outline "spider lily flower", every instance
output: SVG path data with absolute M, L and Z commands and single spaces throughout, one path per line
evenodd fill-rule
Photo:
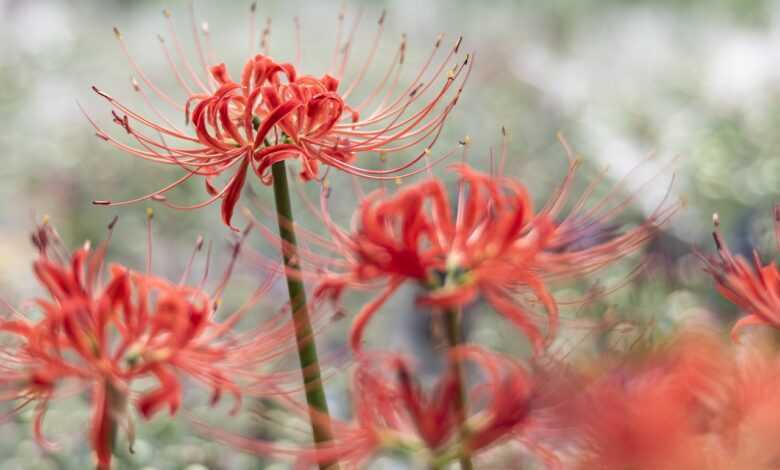
M 449 360 L 473 363 L 484 378 L 470 389 L 470 394 L 482 404 L 466 421 L 467 433 L 461 434 L 452 404 L 458 385 L 451 368 L 447 368 L 429 392 L 424 391 L 414 376 L 414 370 L 408 360 L 396 354 L 372 352 L 361 357 L 352 376 L 353 418 L 349 421 L 334 420 L 334 440 L 326 445 L 315 449 L 310 447 L 286 448 L 276 443 L 246 438 L 208 427 L 204 429 L 206 434 L 246 451 L 260 454 L 291 457 L 297 460 L 297 468 L 304 469 L 335 460 L 344 468 L 357 469 L 364 468 L 379 455 L 388 452 L 406 456 L 431 468 L 444 468 L 465 452 L 476 454 L 498 444 L 512 440 L 520 441 L 531 452 L 541 457 L 548 468 L 559 468 L 555 457 L 534 443 L 526 431 L 534 426 L 533 384 L 527 371 L 510 359 L 475 347 L 463 347 L 452 351 Z M 295 403 L 289 403 L 290 412 L 307 415 L 306 407 Z
M 385 288 L 356 316 L 351 337 L 352 350 L 359 351 L 363 332 L 370 319 L 404 282 L 414 281 L 428 290 L 419 300 L 440 310 L 458 309 L 481 296 L 529 338 L 539 354 L 555 334 L 558 324 L 558 306 L 548 287 L 549 282 L 576 279 L 616 262 L 641 247 L 678 208 L 661 204 L 659 209 L 635 228 L 611 227 L 609 222 L 630 204 L 631 197 L 614 202 L 615 190 L 586 207 L 598 179 L 573 203 L 568 201 L 579 160 L 572 158 L 565 180 L 541 210 L 536 213 L 524 185 L 511 178 L 480 173 L 464 164 L 452 166 L 460 181 L 457 202 L 451 202 L 444 185 L 439 179 L 432 177 L 391 194 L 380 191 L 369 194 L 360 204 L 352 232 L 342 229 L 329 219 L 324 196 L 322 212 L 340 257 L 327 265 L 316 294 L 338 300 L 346 288 Z M 546 336 L 542 332 L 529 303 L 542 304 L 547 314 Z
M 540 329 L 525 311 L 512 300 L 510 291 L 519 287 L 530 289 L 547 310 L 549 317 L 548 333 L 554 333 L 557 321 L 557 306 L 535 270 L 535 257 L 545 246 L 553 227 L 548 217 L 534 217 L 532 204 L 525 189 L 514 180 L 482 174 L 463 164 L 451 167 L 461 180 L 455 215 L 444 184 L 439 178 L 432 177 L 388 195 L 381 190 L 368 195 L 361 203 L 356 218 L 358 225 L 353 234 L 344 231 L 327 218 L 327 209 L 323 208 L 332 236 L 342 252 L 346 269 L 341 273 L 329 273 L 320 283 L 316 295 L 337 300 L 347 287 L 385 284 L 384 290 L 361 310 L 354 321 L 350 340 L 353 350 L 359 352 L 364 329 L 378 309 L 404 282 L 414 281 L 428 289 L 419 302 L 444 310 L 462 307 L 481 295 L 531 339 L 539 352 L 543 349 L 544 340 Z
M 729 400 L 722 413 L 723 419 L 719 429 L 720 435 L 718 454 L 720 466 L 711 468 L 726 469 L 769 469 L 776 465 L 780 447 L 775 437 L 780 429 L 780 398 L 776 392 L 780 386 L 780 364 L 775 346 L 762 347 L 754 342 L 744 342 L 736 346 L 736 371 L 727 379 L 730 385 Z
M 706 270 L 713 276 L 718 290 L 724 297 L 748 314 L 737 322 L 732 331 L 732 336 L 736 338 L 741 329 L 750 325 L 768 325 L 776 328 L 780 327 L 780 272 L 776 263 L 763 264 L 757 252 L 754 251 L 752 261 L 733 254 L 725 242 L 719 230 L 719 217 L 715 213 L 713 220 L 715 227 L 713 234 L 718 254 L 717 258 L 713 257 L 703 257 L 706 264 Z M 775 231 L 778 247 L 780 251 L 780 205 L 776 205 L 774 210 L 775 222 Z
M 292 333 L 292 327 L 277 327 L 268 337 L 258 329 L 244 336 L 232 332 L 232 327 L 268 287 L 268 283 L 263 284 L 248 303 L 221 322 L 216 320 L 217 299 L 229 275 L 225 275 L 215 297 L 200 288 L 185 285 L 189 267 L 179 283 L 114 264 L 103 274 L 107 242 L 93 250 L 88 243 L 67 256 L 55 242 L 59 239 L 48 224 L 43 224 L 32 238 L 40 251 L 33 267 L 36 277 L 48 295 L 33 300 L 41 314 L 33 318 L 15 310 L 0 320 L 0 332 L 6 339 L 0 348 L 0 398 L 18 403 L 12 412 L 16 413 L 28 405 L 35 405 L 34 434 L 39 444 L 49 446 L 42 433 L 44 417 L 50 401 L 72 391 L 90 390 L 92 405 L 91 443 L 100 470 L 110 468 L 113 439 L 119 427 L 124 427 L 132 442 L 133 426 L 129 405 L 133 401 L 139 414 L 147 419 L 165 409 L 174 416 L 182 401 L 182 378 L 187 377 L 211 390 L 213 405 L 227 392 L 235 398 L 234 413 L 239 408 L 245 384 L 250 392 L 264 380 L 252 369 L 266 358 L 272 357 Z M 150 389 L 134 390 L 133 385 L 140 379 L 151 379 L 157 383 Z
M 237 80 L 232 77 L 224 63 L 213 63 L 214 54 L 201 45 L 201 33 L 193 27 L 193 38 L 198 50 L 201 67 L 196 67 L 182 53 L 170 13 L 166 11 L 174 52 L 160 38 L 164 54 L 186 98 L 180 101 L 163 91 L 149 79 L 130 54 L 121 34 L 114 29 L 122 49 L 138 77 L 133 83 L 154 116 L 134 110 L 94 86 L 94 91 L 109 102 L 115 123 L 129 136 L 129 143 L 112 136 L 90 118 L 98 136 L 121 150 L 153 162 L 180 167 L 185 174 L 169 185 L 143 197 L 123 202 L 95 201 L 104 205 L 122 204 L 151 199 L 182 209 L 199 208 L 221 199 L 223 222 L 230 227 L 234 209 L 250 170 L 266 184 L 271 184 L 270 166 L 277 162 L 290 159 L 299 160 L 301 178 L 305 181 L 317 178 L 323 165 L 365 178 L 382 179 L 401 177 L 421 171 L 412 167 L 425 157 L 437 140 L 446 119 L 458 100 L 473 62 L 469 57 L 459 59 L 460 38 L 438 63 L 436 58 L 444 40 L 439 36 L 431 53 L 412 82 L 405 86 L 400 85 L 399 78 L 406 54 L 406 42 L 402 41 L 383 78 L 358 102 L 353 97 L 375 60 L 384 25 L 384 13 L 379 21 L 377 32 L 365 60 L 352 80 L 345 80 L 345 71 L 354 47 L 355 26 L 342 38 L 343 11 L 339 16 L 339 28 L 331 71 L 321 76 L 299 73 L 299 63 L 282 62 L 270 57 L 268 50 L 268 29 L 263 35 L 264 51 L 256 55 L 253 49 Z M 210 198 L 198 204 L 184 208 L 168 201 L 164 194 L 194 176 L 203 176 Z M 377 170 L 355 162 L 359 155 L 368 151 L 383 155 L 423 147 L 416 156 L 391 168 Z M 149 94 L 155 95 L 181 115 L 186 127 L 181 128 L 169 121 L 155 105 Z M 221 175 L 228 181 L 220 185 L 216 180 Z M 253 28 L 249 43 L 255 42 Z M 251 17 L 254 26 L 254 6 Z
M 592 377 L 571 406 L 562 408 L 573 438 L 580 448 L 573 453 L 576 461 L 566 468 L 617 470 L 627 468 L 669 470 L 682 468 L 698 469 L 715 468 L 708 466 L 710 437 L 716 436 L 711 432 L 717 427 L 716 413 L 722 411 L 729 390 L 728 383 L 733 373 L 732 362 L 726 353 L 727 349 L 714 335 L 696 332 L 683 334 L 670 345 L 640 360 L 620 358 L 617 364 L 604 366 L 612 361 L 600 359 L 598 366 L 603 373 Z

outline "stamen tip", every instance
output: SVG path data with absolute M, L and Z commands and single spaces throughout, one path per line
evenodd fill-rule
M 198 235 L 198 236 L 196 240 L 196 244 L 195 249 L 199 252 L 202 248 L 204 244 L 204 238 L 202 235 Z
M 166 18 L 170 18 L 172 15 L 170 10 L 166 8 L 167 9 L 163 9 L 162 13 Z
M 386 11 L 384 8 L 381 13 L 380 17 L 378 21 L 378 25 L 382 25 L 383 24 L 386 17 Z
M 257 2 L 253 2 L 250 6 L 250 12 L 254 13 L 256 10 L 257 6 Z
M 131 83 L 134 90 L 134 91 L 139 92 L 140 92 L 140 87 L 139 83 L 135 77 L 131 77 Z
M 154 211 L 153 208 L 149 207 L 147 207 L 146 210 L 146 216 L 148 220 L 149 220 L 153 219 L 154 215 Z
M 115 215 L 108 225 L 108 227 L 107 225 L 108 230 L 113 230 L 114 227 L 118 221 L 119 218 L 118 215 Z
M 122 37 L 122 35 L 118 28 L 115 25 L 113 28 L 113 32 L 115 36 L 117 39 L 121 39 Z
M 464 37 L 460 36 L 459 37 L 454 48 L 454 52 L 457 53 L 462 43 L 463 38 Z
M 467 135 L 458 143 L 463 146 L 467 146 L 471 143 L 471 139 L 469 135 Z
M 109 200 L 93 200 L 92 203 L 94 205 L 99 205 L 106 206 L 111 205 L 111 201 Z
M 720 223 L 720 220 L 719 215 L 717 212 L 712 214 L 712 222 L 715 228 L 719 227 Z

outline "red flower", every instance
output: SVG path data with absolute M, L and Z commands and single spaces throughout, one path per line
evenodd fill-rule
M 348 422 L 333 420 L 334 440 L 319 448 L 302 447 L 294 449 L 263 441 L 241 437 L 209 427 L 204 430 L 207 434 L 243 450 L 266 455 L 293 456 L 298 462 L 297 468 L 307 468 L 336 460 L 344 468 L 363 469 L 373 457 L 383 452 L 397 452 L 435 468 L 455 460 L 464 452 L 474 454 L 502 441 L 515 439 L 543 458 L 548 468 L 558 468 L 557 459 L 534 443 L 526 431 L 534 426 L 534 406 L 531 380 L 526 370 L 509 359 L 475 347 L 454 349 L 449 360 L 474 363 L 484 379 L 471 388 L 470 394 L 480 406 L 466 421 L 468 431 L 464 438 L 457 423 L 452 402 L 457 392 L 457 383 L 449 366 L 430 392 L 426 393 L 415 379 L 408 360 L 395 354 L 368 353 L 360 358 L 352 380 L 353 419 Z M 292 401 L 288 406 L 293 413 L 308 416 L 308 410 Z
M 361 83 L 374 58 L 383 26 L 384 14 L 368 57 L 355 78 L 344 87 L 340 87 L 352 45 L 353 30 L 345 42 L 338 38 L 336 56 L 344 54 L 340 64 L 321 77 L 299 74 L 295 65 L 275 61 L 267 53 L 254 55 L 245 64 L 239 80 L 234 82 L 223 63 L 207 68 L 197 31 L 194 38 L 208 76 L 202 79 L 182 54 L 178 39 L 171 28 L 178 58 L 185 66 L 184 72 L 176 64 L 164 43 L 163 48 L 173 73 L 188 98 L 181 103 L 164 93 L 150 81 L 129 54 L 119 32 L 115 29 L 123 50 L 144 86 L 181 113 L 194 132 L 179 128 L 165 119 L 144 93 L 143 98 L 160 120 L 156 121 L 125 106 L 107 94 L 92 87 L 113 106 L 114 122 L 124 129 L 134 143 L 127 144 L 109 135 L 90 119 L 100 137 L 118 148 L 150 161 L 181 167 L 185 172 L 184 176 L 154 193 L 124 203 L 152 199 L 183 209 L 195 209 L 221 199 L 223 222 L 230 227 L 233 212 L 250 168 L 265 184 L 272 184 L 269 169 L 275 162 L 295 158 L 301 163 L 300 175 L 303 180 L 316 179 L 321 163 L 352 174 L 374 179 L 393 178 L 422 159 L 436 141 L 447 116 L 456 103 L 468 73 L 460 74 L 470 61 L 447 68 L 460 46 L 460 39 L 438 66 L 431 66 L 442 39 L 437 40 L 433 53 L 425 63 L 414 81 L 405 88 L 398 88 L 398 75 L 404 60 L 405 41 L 400 47 L 383 80 L 360 103 L 348 104 L 352 93 Z M 167 203 L 164 194 L 194 175 L 205 176 L 206 188 L 211 197 L 202 203 L 186 208 Z M 424 141 L 426 149 L 409 161 L 390 169 L 376 170 L 352 164 L 358 153 L 376 152 L 382 155 L 416 147 Z M 235 169 L 221 189 L 213 179 Z M 453 94 L 448 93 L 461 75 L 460 85 Z M 135 89 L 143 94 L 142 84 L 134 82 Z M 95 201 L 99 204 L 120 204 L 124 202 Z M 441 84 L 437 89 L 433 86 L 438 80 Z
M 707 270 L 714 278 L 718 291 L 727 299 L 745 311 L 748 314 L 737 322 L 732 331 L 732 336 L 736 337 L 741 328 L 750 325 L 768 325 L 780 328 L 780 272 L 776 263 L 763 264 L 754 250 L 752 263 L 740 256 L 734 256 L 723 240 L 718 228 L 719 220 L 717 214 L 713 218 L 715 225 L 715 230 L 713 234 L 718 252 L 718 258 L 704 258 Z M 776 205 L 775 210 L 775 230 L 779 250 L 780 248 L 780 205 Z
M 17 411 L 27 404 L 36 403 L 35 434 L 37 440 L 45 444 L 41 425 L 49 400 L 57 397 L 59 386 L 72 382 L 92 392 L 93 417 L 91 435 L 92 445 L 101 469 L 109 469 L 113 436 L 119 425 L 130 428 L 132 424 L 127 409 L 131 387 L 137 379 L 148 378 L 156 380 L 157 386 L 141 393 L 135 404 L 140 414 L 147 419 L 165 407 L 173 415 L 180 408 L 182 393 L 181 376 L 187 376 L 211 388 L 213 404 L 227 391 L 236 398 L 236 411 L 243 393 L 236 379 L 260 380 L 248 368 L 269 355 L 291 333 L 291 328 L 277 329 L 271 336 L 257 335 L 270 342 L 264 344 L 256 339 L 239 338 L 231 334 L 231 326 L 242 316 L 246 306 L 221 323 L 214 320 L 215 304 L 214 298 L 200 288 L 174 283 L 150 274 L 136 272 L 120 265 L 111 265 L 106 283 L 101 282 L 106 243 L 93 251 L 88 244 L 62 259 L 61 250 L 50 247 L 56 233 L 45 223 L 33 238 L 41 252 L 33 267 L 37 278 L 48 294 L 48 298 L 39 298 L 34 301 L 41 311 L 40 319 L 33 320 L 18 312 L 7 318 L 0 319 L 0 330 L 14 340 L 0 350 L 5 362 L 0 368 L 0 397 L 22 401 Z
M 532 342 L 537 352 L 543 350 L 546 340 L 521 295 L 530 291 L 548 314 L 547 339 L 554 337 L 558 322 L 558 308 L 546 284 L 550 281 L 576 279 L 616 261 L 642 246 L 677 208 L 662 206 L 638 227 L 627 229 L 607 224 L 628 205 L 630 197 L 615 204 L 607 196 L 590 207 L 585 206 L 593 185 L 572 206 L 568 215 L 563 213 L 579 161 L 573 159 L 564 182 L 540 212 L 535 213 L 526 190 L 520 183 L 510 178 L 479 173 L 464 164 L 452 167 L 460 178 L 457 204 L 452 204 L 441 180 L 432 177 L 390 195 L 377 190 L 362 201 L 355 218 L 357 227 L 351 234 L 341 229 L 328 218 L 326 207 L 323 212 L 333 240 L 341 253 L 341 259 L 331 262 L 316 293 L 338 300 L 345 288 L 372 288 L 383 284 L 385 289 L 359 312 L 353 324 L 351 343 L 354 350 L 359 350 L 364 329 L 372 317 L 402 283 L 414 280 L 428 290 L 419 300 L 442 310 L 460 308 L 481 295 L 499 312 L 515 324 Z
M 461 189 L 455 217 L 444 184 L 434 176 L 387 197 L 382 191 L 369 195 L 361 204 L 357 217 L 359 225 L 355 233 L 350 234 L 329 223 L 335 241 L 341 245 L 349 268 L 343 273 L 332 275 L 321 283 L 317 294 L 338 298 L 345 287 L 385 282 L 387 288 L 358 314 L 352 329 L 351 343 L 354 350 L 359 350 L 364 328 L 379 308 L 404 281 L 415 281 L 427 287 L 428 291 L 420 300 L 424 303 L 443 309 L 459 308 L 483 294 L 494 307 L 513 322 L 541 349 L 543 341 L 539 328 L 530 319 L 527 313 L 511 299 L 511 290 L 528 287 L 543 304 L 549 313 L 549 333 L 554 332 L 557 319 L 557 308 L 535 269 L 535 258 L 546 245 L 552 226 L 548 218 L 534 216 L 531 202 L 524 188 L 513 180 L 480 174 L 464 164 L 452 167 L 460 178 Z
M 617 365 L 608 358 L 600 358 L 596 367 L 603 372 L 590 382 L 575 399 L 573 407 L 563 407 L 564 419 L 572 433 L 569 437 L 579 447 L 574 454 L 577 462 L 570 468 L 583 469 L 624 470 L 628 468 L 662 470 L 716 468 L 705 465 L 711 457 L 708 447 L 716 413 L 720 411 L 733 370 L 725 347 L 713 334 L 686 333 L 661 351 L 639 361 L 618 357 Z

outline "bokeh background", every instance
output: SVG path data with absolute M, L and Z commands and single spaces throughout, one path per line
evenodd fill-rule
M 577 188 L 604 170 L 608 178 L 598 191 L 602 194 L 620 180 L 634 204 L 619 221 L 637 222 L 656 208 L 671 186 L 671 201 L 684 200 L 685 206 L 643 254 L 566 290 L 570 298 L 618 284 L 642 261 L 647 266 L 631 284 L 615 293 L 564 312 L 572 324 L 555 346 L 584 358 L 602 348 L 620 348 L 625 339 L 609 336 L 617 330 L 598 326 L 623 325 L 633 339 L 667 334 L 692 317 L 728 326 L 737 312 L 714 294 L 694 250 L 711 251 L 712 212 L 719 212 L 724 233 L 736 252 L 746 253 L 755 245 L 764 256 L 773 256 L 771 207 L 780 197 L 780 2 L 767 0 L 533 1 L 402 0 L 389 2 L 346 2 L 349 18 L 363 11 L 354 52 L 357 59 L 366 53 L 382 8 L 387 8 L 386 30 L 377 64 L 387 63 L 403 32 L 409 36 L 408 64 L 419 64 L 439 33 L 446 33 L 448 42 L 463 34 L 465 50 L 475 52 L 475 67 L 463 97 L 447 125 L 437 149 L 443 151 L 469 135 L 469 162 L 487 169 L 489 153 L 500 148 L 502 125 L 509 130 L 507 172 L 523 181 L 541 205 L 564 175 L 567 160 L 555 134 L 561 132 L 584 161 Z M 176 91 L 174 78 L 166 66 L 155 35 L 166 31 L 161 9 L 170 8 L 186 50 L 192 52 L 187 2 L 0 0 L 0 261 L 0 294 L 14 305 L 40 293 L 30 270 L 35 254 L 28 237 L 36 222 L 46 214 L 69 245 L 101 240 L 111 217 L 121 216 L 110 254 L 117 261 L 142 267 L 145 253 L 145 203 L 116 209 L 92 206 L 92 199 L 124 199 L 154 191 L 178 175 L 119 152 L 98 139 L 77 104 L 112 132 L 108 106 L 89 90 L 93 84 L 141 110 L 145 104 L 131 86 L 132 71 L 115 40 L 111 26 L 118 26 L 135 58 L 161 88 Z M 52 408 L 46 422 L 45 432 L 62 446 L 61 453 L 45 453 L 31 441 L 29 412 L 10 419 L 0 431 L 0 470 L 88 468 L 90 460 L 86 436 L 89 413 L 86 397 L 75 397 Z M 199 470 L 257 468 L 257 460 L 196 437 L 185 420 L 157 419 L 139 424 L 134 456 L 121 449 L 120 468 Z M 300 17 L 306 73 L 323 74 L 332 50 L 339 3 L 335 1 L 265 0 L 258 7 L 258 31 L 272 17 L 271 54 L 281 60 L 294 57 L 293 17 Z M 219 221 L 218 205 L 195 212 L 178 212 L 155 206 L 154 265 L 159 272 L 173 276 L 180 272 L 198 234 L 214 241 L 217 265 L 224 262 L 231 236 Z M 415 311 L 412 289 L 396 295 L 368 334 L 373 345 L 413 352 L 425 370 L 435 372 L 437 340 L 424 315 Z M 218 58 L 237 74 L 248 54 L 249 1 L 215 2 L 200 0 L 195 5 L 198 26 L 205 20 Z M 477 304 L 467 316 L 468 337 L 491 347 L 521 355 L 528 351 L 488 310 Z M 355 201 L 348 184 L 336 184 L 331 203 L 335 217 L 346 224 Z M 264 274 L 248 265 L 240 269 L 226 303 L 237 302 Z M 339 357 L 347 324 L 341 321 L 328 328 L 321 341 L 326 352 Z M 346 377 L 341 373 L 328 384 L 336 412 L 346 414 Z M 172 198 L 193 202 L 204 198 L 202 183 L 193 181 L 179 189 Z M 279 307 L 272 301 L 286 295 L 281 284 L 258 307 L 258 316 Z M 256 205 L 272 207 L 268 188 L 254 183 Z M 244 416 L 244 428 L 263 434 L 262 424 Z M 380 79 L 384 67 L 377 65 L 368 78 Z M 404 468 L 383 460 L 376 468 Z M 268 251 L 257 235 L 249 243 Z M 192 401 L 195 412 L 202 412 L 197 394 Z

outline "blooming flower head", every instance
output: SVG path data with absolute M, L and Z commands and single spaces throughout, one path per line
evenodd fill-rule
M 242 393 L 238 378 L 252 379 L 251 364 L 264 353 L 265 346 L 231 335 L 231 325 L 238 320 L 245 309 L 240 310 L 223 322 L 215 320 L 216 300 L 202 289 L 174 282 L 116 264 L 110 266 L 105 277 L 103 273 L 107 242 L 94 250 L 86 244 L 68 256 L 55 243 L 56 233 L 45 223 L 32 237 L 41 252 L 32 267 L 39 282 L 45 289 L 48 296 L 34 299 L 41 314 L 33 318 L 16 311 L 0 320 L 0 333 L 7 337 L 0 350 L 3 360 L 0 369 L 0 397 L 19 401 L 16 411 L 29 404 L 36 405 L 35 438 L 46 446 L 41 426 L 49 402 L 64 393 L 69 383 L 79 390 L 91 390 L 93 412 L 91 442 L 100 469 L 109 469 L 114 435 L 122 425 L 132 437 L 132 425 L 128 405 L 133 397 L 138 412 L 147 419 L 163 409 L 174 415 L 182 404 L 182 377 L 187 376 L 211 389 L 213 404 L 226 392 L 234 396 L 238 408 Z M 157 386 L 137 392 L 132 389 L 134 382 L 144 378 L 155 380 Z
M 476 454 L 502 442 L 516 441 L 541 458 L 549 468 L 557 468 L 555 457 L 537 445 L 527 432 L 535 424 L 534 393 L 533 382 L 528 372 L 513 360 L 470 345 L 452 350 L 449 359 L 458 363 L 472 363 L 482 379 L 467 390 L 475 405 L 464 424 L 468 432 L 462 433 L 455 414 L 454 401 L 459 386 L 451 368 L 446 368 L 430 391 L 425 391 L 415 377 L 415 372 L 408 359 L 396 354 L 372 352 L 360 357 L 352 379 L 353 417 L 350 421 L 334 420 L 334 441 L 317 448 L 289 449 L 280 444 L 245 438 L 209 428 L 206 433 L 236 447 L 255 453 L 294 456 L 298 461 L 298 468 L 308 468 L 323 462 L 338 461 L 343 468 L 364 469 L 372 459 L 385 452 L 393 452 L 435 468 L 457 460 L 463 453 Z M 305 408 L 292 404 L 289 408 L 294 412 L 305 412 Z
M 320 283 L 319 294 L 338 298 L 344 288 L 353 285 L 369 285 L 384 281 L 386 289 L 357 315 L 352 331 L 351 344 L 355 350 L 359 350 L 364 328 L 373 315 L 390 295 L 405 281 L 415 281 L 428 289 L 421 302 L 443 309 L 457 309 L 474 300 L 481 293 L 504 315 L 512 321 L 541 348 L 542 334 L 524 311 L 510 300 L 509 291 L 518 286 L 528 287 L 545 306 L 550 316 L 550 329 L 554 330 L 557 312 L 555 304 L 533 268 L 533 259 L 544 246 L 551 228 L 549 218 L 535 218 L 531 202 L 525 189 L 513 180 L 481 174 L 466 165 L 456 165 L 451 168 L 459 176 L 461 189 L 455 214 L 443 181 L 432 177 L 388 195 L 381 191 L 368 195 L 358 208 L 358 227 L 354 233 L 348 233 L 329 222 L 333 237 L 341 246 L 348 268 L 343 274 L 333 275 Z
M 210 199 L 188 208 L 197 208 L 222 199 L 222 220 L 230 227 L 233 211 L 250 170 L 266 184 L 272 184 L 270 169 L 275 162 L 291 159 L 300 161 L 300 176 L 304 181 L 317 178 L 322 164 L 355 175 L 371 178 L 387 178 L 419 171 L 410 169 L 428 153 L 438 137 L 447 116 L 458 100 L 470 67 L 470 58 L 453 62 L 459 51 L 460 38 L 439 64 L 435 60 L 443 39 L 437 39 L 433 52 L 410 84 L 400 87 L 399 77 L 405 57 L 406 43 L 402 41 L 382 80 L 371 88 L 362 100 L 355 101 L 352 94 L 359 88 L 376 57 L 384 22 L 384 13 L 378 23 L 378 30 L 365 61 L 350 81 L 345 81 L 345 70 L 354 46 L 355 27 L 342 39 L 343 11 L 340 17 L 333 64 L 329 73 L 319 76 L 299 73 L 299 64 L 279 61 L 269 56 L 267 31 L 263 34 L 264 51 L 254 54 L 254 29 L 251 34 L 252 53 L 235 80 L 224 64 L 212 61 L 213 53 L 201 46 L 201 33 L 193 27 L 201 71 L 182 54 L 180 42 L 174 31 L 170 13 L 166 12 L 174 48 L 173 54 L 161 38 L 161 45 L 172 72 L 186 97 L 181 102 L 152 83 L 130 55 L 119 31 L 114 31 L 138 78 L 132 84 L 153 112 L 154 118 L 134 110 L 95 87 L 94 91 L 110 103 L 115 122 L 129 135 L 130 143 L 124 142 L 106 132 L 90 119 L 100 137 L 120 149 L 150 161 L 180 167 L 185 175 L 166 187 L 133 201 L 152 199 L 180 208 L 166 200 L 165 193 L 194 176 L 203 176 Z M 356 157 L 365 151 L 383 155 L 424 146 L 417 156 L 392 168 L 377 170 L 355 164 Z M 185 126 L 181 128 L 166 119 L 149 98 L 146 89 L 181 113 Z M 221 175 L 228 175 L 226 184 L 215 181 Z M 118 204 L 122 202 L 95 201 L 99 204 Z
M 563 183 L 544 207 L 537 213 L 524 186 L 512 178 L 481 173 L 464 164 L 454 165 L 452 169 L 459 177 L 457 202 L 451 202 L 443 182 L 434 176 L 389 194 L 381 190 L 368 195 L 360 204 L 352 232 L 341 229 L 327 217 L 327 208 L 323 208 L 326 223 L 341 254 L 319 282 L 318 294 L 338 299 L 346 288 L 369 288 L 384 284 L 384 290 L 358 314 L 354 322 L 351 339 L 353 350 L 359 350 L 364 329 L 371 318 L 400 285 L 413 280 L 427 289 L 420 301 L 441 310 L 459 309 L 481 295 L 499 312 L 511 321 L 531 340 L 537 352 L 543 350 L 546 342 L 554 336 L 558 322 L 558 307 L 546 284 L 550 281 L 578 278 L 610 264 L 639 248 L 674 211 L 674 207 L 663 207 L 638 226 L 630 229 L 607 225 L 628 204 L 628 200 L 612 202 L 609 195 L 587 207 L 586 202 L 593 189 L 592 184 L 579 200 L 573 202 L 569 213 L 563 214 L 579 160 L 573 159 Z M 533 303 L 542 304 L 548 319 L 546 338 L 532 313 Z
M 707 271 L 713 276 L 718 290 L 724 297 L 746 312 L 748 315 L 738 321 L 731 332 L 735 338 L 742 328 L 749 325 L 768 325 L 780 328 L 780 272 L 776 263 L 763 264 L 756 251 L 751 262 L 732 253 L 719 232 L 719 218 L 716 214 L 713 218 L 716 227 L 713 235 L 718 252 L 718 257 L 705 258 Z M 775 231 L 779 251 L 780 249 L 780 204 L 775 209 Z

